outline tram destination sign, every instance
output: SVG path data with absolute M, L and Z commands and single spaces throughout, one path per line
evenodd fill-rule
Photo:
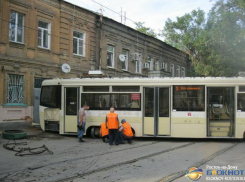
M 175 86 L 175 90 L 178 91 L 191 91 L 196 90 L 200 90 L 203 88 L 200 86 Z

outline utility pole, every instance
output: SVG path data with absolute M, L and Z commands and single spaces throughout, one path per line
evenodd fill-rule
M 124 13 L 124 25 L 126 25 L 126 10 Z

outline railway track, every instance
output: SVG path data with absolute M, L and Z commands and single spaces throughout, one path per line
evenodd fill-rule
M 96 154 L 73 158 L 73 159 L 66 160 L 50 163 L 48 163 L 44 165 L 39 165 L 30 167 L 24 170 L 20 170 L 15 172 L 10 173 L 4 177 L 0 179 L 0 181 L 11 181 L 11 176 L 14 176 L 19 173 L 28 173 L 32 171 L 34 171 L 38 169 L 45 169 L 51 166 L 62 164 L 64 165 L 67 163 L 71 163 L 74 161 L 86 159 L 90 158 L 94 158 L 85 169 L 77 173 L 74 173 L 70 175 L 63 177 L 61 177 L 57 176 L 56 179 L 52 180 L 47 180 L 47 179 L 44 181 L 56 182 L 60 181 L 64 182 L 82 178 L 98 172 L 103 172 L 109 169 L 111 169 L 115 167 L 122 167 L 132 163 L 136 162 L 152 157 L 165 153 L 170 152 L 176 150 L 183 149 L 192 145 L 196 143 L 195 142 L 191 142 L 180 145 L 172 148 L 166 149 L 165 149 L 145 155 L 128 160 L 99 167 L 94 167 L 97 162 L 104 156 L 108 154 L 117 154 L 117 152 L 125 151 L 129 152 L 134 149 L 145 147 L 150 147 L 153 145 L 157 145 L 162 142 L 156 142 L 151 143 L 124 149 L 116 150 L 108 152 L 101 152 Z M 229 150 L 233 148 L 241 142 L 236 142 L 238 143 L 232 144 L 232 145 L 217 151 L 207 157 L 206 157 L 198 162 L 197 162 L 192 165 L 198 167 L 200 166 Z M 161 179 L 160 182 L 168 182 L 173 181 L 185 175 L 186 171 L 186 170 L 182 171 L 179 171 Z
M 220 150 L 209 156 L 198 162 L 193 164 L 192 166 L 199 167 L 211 160 L 224 153 L 233 148 L 241 142 L 239 142 L 234 144 L 233 145 Z M 163 178 L 163 179 L 159 181 L 162 182 L 171 182 L 178 179 L 182 177 L 186 174 L 186 170 L 183 171 L 180 171 Z

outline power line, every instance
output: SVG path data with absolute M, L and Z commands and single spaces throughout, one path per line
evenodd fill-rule
M 97 4 L 115 13 L 115 14 L 119 14 L 117 15 L 124 17 L 126 19 L 127 19 L 135 24 L 136 23 L 138 23 L 130 19 L 125 16 L 122 16 L 122 14 L 115 11 L 99 3 L 94 0 L 90 0 Z

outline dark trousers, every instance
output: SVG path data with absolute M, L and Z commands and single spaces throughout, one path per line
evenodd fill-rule
M 118 129 L 109 129 L 109 145 L 113 145 L 113 139 L 115 143 L 115 145 L 118 145 L 119 141 L 118 143 L 118 138 L 116 137 L 118 132 Z
M 102 137 L 103 142 L 105 142 L 106 137 L 108 139 L 109 139 L 109 135 L 106 135 Z M 107 140 L 107 142 L 108 142 L 108 141 Z
M 120 135 L 120 142 L 122 142 L 123 144 L 124 140 L 127 140 L 128 143 L 132 143 L 132 139 L 133 137 L 126 136 L 123 132 L 120 132 L 119 137 Z

